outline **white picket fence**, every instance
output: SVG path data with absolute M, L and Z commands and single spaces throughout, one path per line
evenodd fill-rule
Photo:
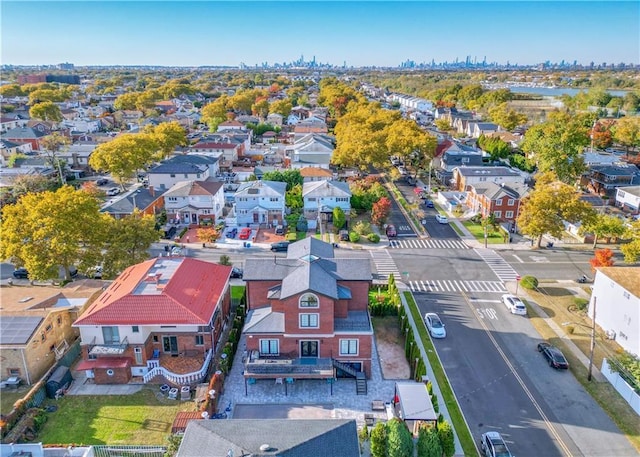
M 634 389 L 616 372 L 612 371 L 606 357 L 603 361 L 601 373 L 602 372 L 607 379 L 623 398 L 632 408 L 640 416 L 640 395 L 634 391 Z
M 155 366 L 144 375 L 143 378 L 144 383 L 148 383 L 155 377 L 159 375 L 163 376 L 168 381 L 176 385 L 188 385 L 200 382 L 204 379 L 212 359 L 213 353 L 211 349 L 209 349 L 206 355 L 202 368 L 195 372 L 184 374 L 177 374 L 172 372 L 161 366 Z

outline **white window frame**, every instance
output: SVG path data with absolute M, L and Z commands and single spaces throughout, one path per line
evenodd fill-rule
M 306 309 L 312 309 L 319 308 L 319 300 L 317 296 L 315 294 L 311 293 L 305 293 L 299 297 L 299 308 Z M 310 305 L 307 298 L 311 298 L 315 299 L 315 305 Z M 304 306 L 303 303 L 308 303 Z
M 279 339 L 259 339 L 259 355 L 279 355 Z M 266 344 L 267 352 L 263 352 L 263 344 Z M 272 346 L 275 342 L 275 353 L 273 350 L 273 346 Z
M 505 218 L 508 219 L 512 219 L 514 214 L 513 211 L 506 211 L 505 214 Z
M 299 328 L 319 328 L 319 313 L 300 313 L 299 316 Z M 315 326 L 314 323 L 314 318 L 315 320 Z
M 496 205 L 498 206 L 502 206 L 503 202 L 503 199 L 501 198 L 496 200 Z
M 496 219 L 500 219 L 502 216 L 502 212 L 500 211 L 494 211 L 493 214 Z
M 355 356 L 359 355 L 359 339 L 339 339 L 339 356 L 350 356 L 355 355 Z M 354 342 L 355 344 L 355 350 L 352 350 Z
M 515 200 L 513 199 L 508 199 L 507 205 L 509 206 L 513 206 L 515 204 Z

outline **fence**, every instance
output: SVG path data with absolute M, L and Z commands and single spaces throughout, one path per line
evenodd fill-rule
M 620 374 L 612 370 L 608 360 L 604 358 L 601 371 L 603 374 L 616 390 L 638 415 L 640 413 L 640 396 L 620 375 Z
M 119 445 L 115 446 L 103 445 L 96 445 L 92 447 L 93 454 L 89 453 L 89 456 L 98 457 L 163 457 L 166 450 L 166 447 L 156 446 L 134 445 Z

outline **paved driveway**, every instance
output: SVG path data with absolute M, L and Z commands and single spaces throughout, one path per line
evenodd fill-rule
M 317 405 L 313 404 L 237 404 L 233 410 L 233 419 L 329 419 L 333 417 L 334 404 L 321 404 Z

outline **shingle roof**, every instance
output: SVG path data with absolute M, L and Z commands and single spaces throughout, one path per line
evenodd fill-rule
M 247 315 L 246 322 L 242 333 L 275 333 L 282 334 L 285 330 L 285 326 L 284 313 L 278 312 L 273 312 L 271 306 L 267 306 L 251 310 Z
M 258 195 L 263 196 L 284 196 L 286 192 L 286 183 L 283 182 L 259 180 L 260 181 L 249 181 L 241 183 L 236 192 L 235 197 L 249 196 L 250 195 L 254 197 Z M 248 189 L 259 189 L 259 194 L 250 194 Z
M 102 208 L 101 211 L 106 213 L 129 214 L 133 213 L 135 209 L 143 210 L 149 207 L 154 202 L 163 195 L 163 191 L 161 190 L 149 188 L 139 188 L 131 192 L 118 199 L 111 204 Z
M 323 181 L 307 182 L 303 183 L 303 188 L 302 193 L 303 197 L 310 196 L 342 197 L 346 197 L 350 198 L 352 196 L 348 183 L 341 181 L 325 180 Z
M 204 165 L 198 165 L 191 163 L 186 163 L 166 162 L 160 164 L 148 171 L 148 174 L 193 174 L 202 173 L 206 171 L 208 167 Z
M 21 127 L 17 128 L 11 129 L 4 133 L 4 137 L 11 139 L 36 139 L 41 138 L 48 135 L 47 133 L 34 129 L 30 127 Z
M 196 154 L 178 154 L 166 160 L 165 163 L 188 163 L 198 165 L 211 165 L 216 163 L 219 161 L 219 157 L 215 157 L 207 155 L 200 154 L 194 153 Z
M 458 173 L 464 176 L 521 176 L 519 172 L 508 167 L 501 166 L 489 167 L 480 166 L 474 167 L 475 166 L 467 167 L 457 167 Z
M 185 197 L 191 195 L 198 195 L 213 196 L 218 192 L 223 185 L 223 182 L 207 181 L 180 181 L 173 186 L 163 195 L 166 197 Z
M 176 457 L 221 457 L 249 455 L 256 457 L 276 456 L 283 457 L 360 457 L 356 420 L 336 419 L 296 420 L 288 419 L 231 419 L 226 421 L 214 420 L 194 420 L 188 424 Z

